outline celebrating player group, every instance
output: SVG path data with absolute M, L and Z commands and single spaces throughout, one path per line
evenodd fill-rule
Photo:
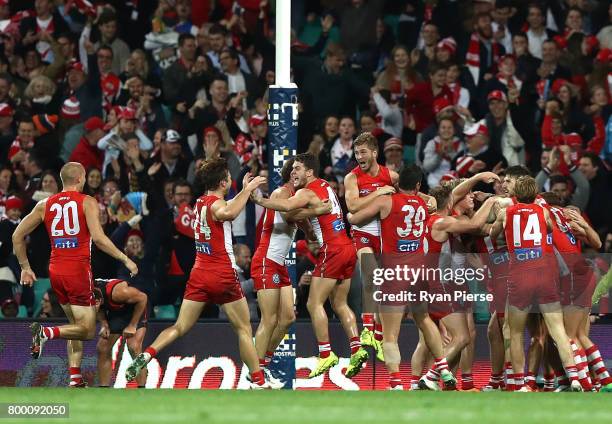
M 197 171 L 206 193 L 196 201 L 194 227 L 196 260 L 188 281 L 177 321 L 160 333 L 150 345 L 142 350 L 147 318 L 147 296 L 123 280 L 93 280 L 90 268 L 90 242 L 124 264 L 135 275 L 138 267 L 105 236 L 100 225 L 95 200 L 81 193 L 86 171 L 77 163 L 68 163 L 60 170 L 64 191 L 39 202 L 13 233 L 14 250 L 22 269 L 21 284 L 33 284 L 36 278 L 28 263 L 24 238 L 43 222 L 51 239 L 50 280 L 70 323 L 59 326 L 32 325 L 32 356 L 37 359 L 50 339 L 67 339 L 71 387 L 85 386 L 81 373 L 82 341 L 95 338 L 96 320 L 102 323 L 98 344 L 99 385 L 108 386 L 111 380 L 111 348 L 120 335 L 134 359 L 127 368 L 126 379 L 145 386 L 147 362 L 193 327 L 208 302 L 222 306 L 238 339 L 241 357 L 249 370 L 247 379 L 252 389 L 280 388 L 285 385 L 267 369 L 272 356 L 295 318 L 293 289 L 285 262 L 298 228 L 308 240 L 318 243 L 319 252 L 312 276 L 307 306 L 318 346 L 319 359 L 308 378 L 320 376 L 340 362 L 331 348 L 325 303 L 329 301 L 348 338 L 351 359 L 343 374 L 350 379 L 359 373 L 371 353 L 388 368 L 390 390 L 405 390 L 400 369 L 402 354 L 398 340 L 403 319 L 414 320 L 420 339 L 411 354 L 410 390 L 456 390 L 459 386 L 454 374 L 461 369 L 461 390 L 538 391 L 535 378 L 542 371 L 546 391 L 612 390 L 612 381 L 596 345 L 589 338 L 589 315 L 596 278 L 582 252 L 583 243 L 599 250 L 602 241 L 576 208 L 564 207 L 554 193 L 541 193 L 526 167 L 513 166 L 500 173 L 482 172 L 468 179 L 447 181 L 425 193 L 421 192 L 422 170 L 415 165 L 404 167 L 399 174 L 377 163 L 378 141 L 367 131 L 354 140 L 354 155 L 358 164 L 344 179 L 347 216 L 333 187 L 318 176 L 318 160 L 310 153 L 299 154 L 282 168 L 283 185 L 264 198 L 259 188 L 267 179 L 245 175 L 241 191 L 230 200 L 224 200 L 233 184 L 224 159 L 206 160 Z M 261 237 L 250 266 L 262 318 L 253 337 L 248 306 L 239 282 L 232 247 L 231 224 L 250 200 L 263 208 Z M 491 374 L 487 386 L 475 389 L 472 374 L 475 334 L 470 289 L 463 276 L 468 268 L 483 270 L 479 283 L 488 294 L 491 317 L 488 328 Z M 352 279 L 357 271 L 362 278 L 362 332 L 347 299 Z M 410 281 L 392 270 L 422 270 Z M 533 339 L 526 358 L 524 343 L 525 328 Z M 385 276 L 381 283 L 374 276 Z

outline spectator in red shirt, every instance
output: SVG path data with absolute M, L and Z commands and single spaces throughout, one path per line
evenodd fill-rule
M 86 169 L 94 167 L 94 168 L 101 169 L 103 164 L 104 152 L 97 147 L 97 142 L 105 135 L 104 128 L 104 122 L 98 117 L 92 117 L 87 120 L 84 125 L 85 133 L 81 138 L 79 143 L 68 160 L 81 163 Z

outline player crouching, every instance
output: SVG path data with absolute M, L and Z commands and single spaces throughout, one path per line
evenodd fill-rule
M 94 293 L 98 318 L 101 322 L 100 337 L 97 344 L 99 387 L 106 387 L 110 385 L 112 374 L 112 349 L 119 337 L 123 336 L 123 340 L 132 356 L 139 355 L 142 351 L 142 344 L 146 332 L 147 318 L 147 295 L 134 287 L 130 287 L 127 282 L 119 279 L 96 279 L 94 283 Z M 144 387 L 147 375 L 145 367 L 136 378 L 139 387 Z

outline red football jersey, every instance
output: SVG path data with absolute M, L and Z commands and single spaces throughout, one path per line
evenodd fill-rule
M 546 204 L 545 206 L 549 211 L 552 219 L 553 227 L 552 238 L 554 247 L 561 253 L 581 253 L 581 245 L 572 232 L 568 221 L 565 217 L 561 208 Z
M 392 186 L 393 185 L 390 174 L 389 169 L 379 164 L 379 171 L 376 176 L 372 176 L 362 171 L 359 166 L 355 167 L 351 172 L 357 176 L 357 184 L 359 192 L 359 197 L 364 197 L 377 190 L 377 189 L 386 185 Z M 380 227 L 378 218 L 373 220 L 362 226 L 353 226 L 354 229 L 368 233 L 377 236 L 380 234 Z
M 267 258 L 281 265 L 285 264 L 285 258 L 289 253 L 297 228 L 294 224 L 290 224 L 285 221 L 280 212 L 269 209 L 265 209 L 262 219 L 263 220 L 259 244 L 253 256 L 253 262 L 262 261 Z M 295 193 L 292 185 L 288 184 L 284 186 L 290 190 L 291 196 Z
M 84 264 L 89 265 L 91 256 L 91 238 L 83 207 L 85 194 L 73 191 L 66 191 L 50 196 L 46 201 L 44 217 L 44 223 L 49 235 L 51 246 L 51 252 L 49 268 L 59 273 L 69 275 L 81 269 Z
M 546 260 L 551 257 L 552 251 L 552 245 L 547 242 L 547 229 L 545 217 L 542 206 L 535 204 L 526 204 L 518 203 L 506 208 L 506 224 L 505 233 L 511 264 L 529 267 L 535 267 L 546 266 Z
M 381 220 L 381 226 L 382 254 L 403 254 L 408 253 L 412 256 L 417 256 L 421 257 L 424 253 L 424 243 L 427 233 L 426 228 L 429 217 L 427 205 L 425 201 L 418 196 L 401 193 L 396 193 L 391 195 L 392 205 L 391 211 L 387 217 Z
M 335 193 L 329 184 L 324 180 L 320 179 L 316 179 L 304 187 L 314 192 L 317 197 L 322 201 L 329 199 L 332 205 L 332 211 L 330 213 L 309 219 L 320 246 L 327 244 L 332 245 L 341 245 L 352 244 L 346 233 L 344 219 L 342 209 Z
M 196 257 L 194 269 L 205 269 L 211 271 L 218 267 L 236 269 L 236 264 L 233 252 L 232 237 L 232 228 L 231 221 L 217 221 L 213 220 L 211 208 L 214 203 L 221 198 L 211 195 L 204 195 L 197 199 L 195 206 L 194 234 L 196 253 Z

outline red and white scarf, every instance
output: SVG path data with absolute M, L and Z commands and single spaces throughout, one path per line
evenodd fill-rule
M 504 85 L 509 89 L 515 88 L 520 91 L 522 86 L 522 81 L 519 79 L 514 75 L 513 75 L 509 78 L 501 73 L 497 73 L 497 79 Z
M 452 98 L 452 103 L 453 105 L 457 105 L 459 101 L 461 92 L 461 85 L 457 82 L 453 83 L 446 84 L 451 92 Z
M 473 32 L 471 36 L 466 57 L 466 64 L 473 77 L 475 85 L 478 85 L 480 74 L 480 38 L 477 32 Z M 492 55 L 493 53 L 492 63 L 494 64 L 498 63 L 500 56 L 500 44 L 492 40 Z

